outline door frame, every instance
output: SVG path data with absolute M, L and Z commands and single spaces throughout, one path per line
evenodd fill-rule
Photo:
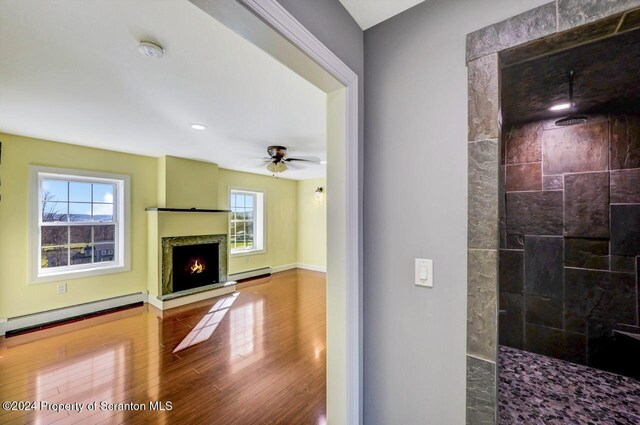
M 281 5 L 275 0 L 188 0 L 193 4 L 301 75 L 328 93 L 344 89 L 345 109 L 343 141 L 338 149 L 340 155 L 344 155 L 344 169 L 340 170 L 340 175 L 345 176 L 343 186 L 334 191 L 341 200 L 328 193 L 328 202 L 335 202 L 344 207 L 336 227 L 345 229 L 346 234 L 340 240 L 340 246 L 333 251 L 340 253 L 339 266 L 332 270 L 331 263 L 327 264 L 328 287 L 333 294 L 338 293 L 340 298 L 333 308 L 345 308 L 341 312 L 333 315 L 332 322 L 338 326 L 327 326 L 327 357 L 333 360 L 327 362 L 327 394 L 346 394 L 346 399 L 334 404 L 327 396 L 328 419 L 332 422 L 359 425 L 363 423 L 362 397 L 363 380 L 362 325 L 362 222 L 359 146 L 359 128 L 358 75 Z M 262 23 L 253 21 L 257 18 L 277 33 L 277 37 L 260 27 Z M 311 69 L 318 66 L 332 77 L 328 78 Z M 331 249 L 331 237 L 326 248 Z M 288 56 L 302 56 L 291 60 Z M 247 17 L 246 11 L 253 16 Z

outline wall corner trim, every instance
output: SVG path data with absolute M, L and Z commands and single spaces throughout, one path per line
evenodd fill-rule
M 7 319 L 5 318 L 0 318 L 0 336 L 4 336 L 6 333 L 6 329 Z
M 316 265 L 312 265 L 308 264 L 298 263 L 296 268 L 307 270 L 326 273 L 326 267 L 324 266 Z
M 289 270 L 295 269 L 297 266 L 297 264 L 293 263 L 289 264 L 287 264 L 279 266 L 272 267 L 271 272 L 272 273 L 277 273 Z

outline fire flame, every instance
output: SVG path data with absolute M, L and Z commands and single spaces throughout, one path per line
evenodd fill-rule
M 200 263 L 197 259 L 191 267 L 190 266 L 191 274 L 198 274 L 202 273 L 205 269 L 205 268 L 204 264 Z

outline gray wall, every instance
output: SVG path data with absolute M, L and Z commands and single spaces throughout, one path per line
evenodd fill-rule
M 363 158 L 362 154 L 364 135 L 364 35 L 362 30 L 342 4 L 337 0 L 278 0 L 290 13 L 358 75 L 359 79 L 359 125 L 361 161 L 360 174 L 362 181 L 363 169 Z
M 467 73 L 465 63 L 466 34 L 543 4 L 549 0 L 429 0 L 365 32 L 365 67 L 364 234 L 365 242 L 364 265 L 364 384 L 365 390 L 364 407 L 366 424 L 420 424 L 457 425 L 465 422 L 467 159 Z M 434 290 L 413 286 L 413 258 L 434 258 Z
M 363 76 L 363 32 L 355 21 L 338 0 L 277 0 L 284 7 L 313 34 L 355 72 L 361 77 Z

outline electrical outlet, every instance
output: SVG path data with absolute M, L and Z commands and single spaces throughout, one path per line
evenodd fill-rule
M 59 294 L 63 294 L 67 292 L 67 283 L 65 282 L 66 283 L 61 283 L 57 285 L 57 293 Z
M 245 256 L 244 258 L 243 256 L 243 263 L 247 263 L 249 262 L 249 258 Z

